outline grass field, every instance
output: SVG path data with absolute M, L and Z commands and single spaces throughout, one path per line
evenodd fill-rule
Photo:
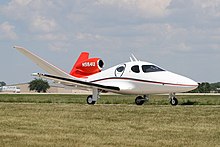
M 186 106 L 182 105 L 174 107 L 169 105 L 166 96 L 152 96 L 148 104 L 141 106 L 134 105 L 134 98 L 129 96 L 102 96 L 97 105 L 91 106 L 85 104 L 85 96 L 79 95 L 74 96 L 72 95 L 0 95 L 0 146 L 220 146 L 220 113 L 219 96 L 179 96 L 179 101 L 183 104 L 188 101 L 193 102 L 191 106 Z M 123 103 L 116 105 L 111 104 Z
M 0 94 L 0 102 L 17 103 L 63 103 L 82 104 L 86 104 L 86 101 L 87 95 L 81 95 L 61 94 Z M 179 105 L 220 105 L 220 95 L 177 95 L 178 101 L 179 101 Z M 97 103 L 100 104 L 135 104 L 134 100 L 136 96 L 132 95 L 101 95 L 101 99 L 99 99 Z M 169 100 L 167 95 L 150 95 L 150 99 L 149 102 L 145 103 L 145 105 L 170 105 Z

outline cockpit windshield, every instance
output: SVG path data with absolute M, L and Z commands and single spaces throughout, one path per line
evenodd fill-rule
M 142 69 L 144 73 L 151 72 L 153 72 L 164 71 L 164 70 L 154 65 L 142 65 Z

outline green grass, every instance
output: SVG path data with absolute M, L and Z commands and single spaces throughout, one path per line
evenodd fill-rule
M 97 105 L 93 106 L 78 104 L 29 104 L 11 103 L 0 103 L 0 146 L 83 146 L 220 146 L 220 127 L 219 123 L 220 117 L 220 106 L 179 106 L 175 107 L 169 106 L 156 106 L 116 105 Z
M 67 103 L 82 104 L 86 104 L 86 101 L 87 95 L 74 95 L 66 94 L 62 95 L 56 94 L 0 94 L 0 102 L 24 103 Z M 220 95 L 177 95 L 178 100 L 180 105 L 220 105 Z M 97 103 L 100 104 L 134 104 L 134 100 L 136 96 L 132 95 L 101 95 L 101 99 L 99 99 Z M 145 103 L 145 105 L 170 105 L 169 100 L 167 95 L 150 95 L 150 99 L 149 102 Z
M 113 146 L 189 146 L 220 146 L 220 107 L 219 96 L 178 96 L 179 106 L 174 107 L 169 104 L 167 96 L 161 95 L 152 95 L 149 102 L 142 106 L 136 106 L 134 103 L 134 96 L 120 95 L 103 95 L 96 105 L 92 106 L 85 104 L 86 95 L 46 95 L 0 94 L 0 146 L 89 146 L 104 146 L 108 147 Z M 192 104 L 192 106 L 187 106 L 187 104 Z

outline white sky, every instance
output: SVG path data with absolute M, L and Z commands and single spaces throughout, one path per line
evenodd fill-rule
M 15 50 L 12 46 L 17 45 L 25 47 L 57 66 L 68 72 L 71 70 L 72 66 L 81 51 L 89 51 L 93 57 L 101 57 L 105 62 L 105 68 L 127 61 L 132 53 L 141 60 L 152 62 L 166 69 L 191 78 L 199 82 L 205 81 L 212 82 L 216 82 L 220 81 L 220 0 L 135 0 L 35 0 L 1 0 L 0 5 L 0 60 L 1 66 L 0 81 L 4 81 L 9 84 L 21 82 L 28 82 L 34 78 L 29 75 L 34 72 L 43 72 L 36 65 Z

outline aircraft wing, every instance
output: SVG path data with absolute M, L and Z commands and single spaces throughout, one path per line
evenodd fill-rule
M 112 86 L 108 86 L 94 83 L 85 81 L 83 81 L 75 79 L 63 77 L 53 75 L 45 74 L 37 73 L 35 73 L 31 75 L 36 76 L 52 80 L 59 82 L 65 85 L 70 86 L 76 85 L 84 87 L 93 88 L 101 89 L 102 90 L 114 92 L 115 91 L 120 91 L 120 88 L 118 87 Z
M 23 47 L 16 46 L 13 48 L 15 48 L 20 52 L 26 56 L 30 59 L 49 74 L 43 74 L 37 73 L 32 75 L 44 78 L 53 80 L 61 83 L 65 85 L 70 86 L 76 85 L 84 87 L 102 89 L 102 90 L 111 91 L 118 91 L 121 89 L 118 87 L 102 85 L 90 82 L 83 81 L 77 78 L 72 76 L 65 72 L 53 65 L 49 63 L 43 59 L 32 53 Z
M 73 78 L 72 76 L 65 72 L 53 65 L 49 63 L 43 59 L 36 55 L 32 53 L 26 49 L 22 47 L 16 46 L 13 47 L 15 48 L 20 52 L 26 56 L 30 59 L 40 67 L 47 72 L 51 74 L 63 77 L 69 78 Z

